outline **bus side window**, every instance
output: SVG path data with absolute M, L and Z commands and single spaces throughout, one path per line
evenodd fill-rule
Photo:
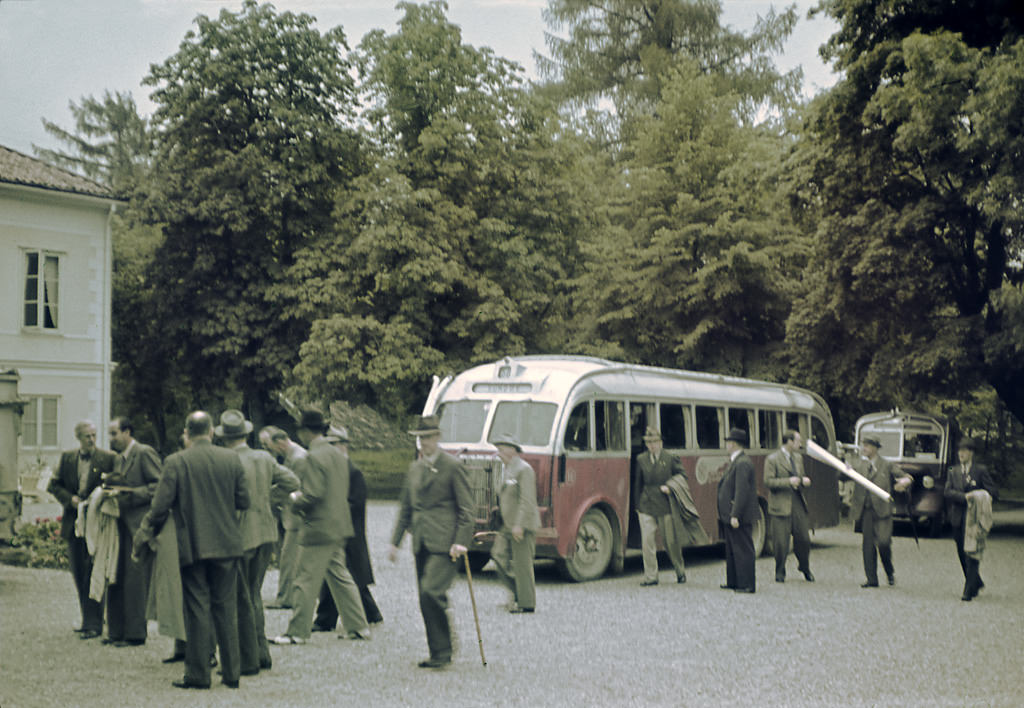
M 827 450 L 829 449 L 830 443 L 826 426 L 818 417 L 811 417 L 811 439 L 818 445 Z
M 805 438 L 807 437 L 807 428 L 806 415 L 792 412 L 788 412 L 785 414 L 786 424 L 786 429 L 798 432 Z M 801 421 L 804 424 L 801 426 Z
M 697 405 L 695 409 L 695 419 L 697 443 L 700 449 L 722 449 L 721 430 L 720 422 L 723 417 L 723 411 L 719 408 Z
M 626 450 L 626 420 L 624 403 L 620 401 L 595 401 L 595 418 L 596 450 Z
M 781 447 L 781 433 L 779 425 L 780 412 L 772 410 L 758 410 L 758 422 L 760 445 L 761 449 L 773 449 Z
M 665 448 L 682 449 L 687 447 L 686 433 L 687 427 L 687 417 L 688 409 L 679 404 L 661 404 L 660 408 L 661 424 L 661 433 Z
M 576 405 L 572 411 L 567 424 L 564 440 L 564 448 L 569 451 L 582 451 L 589 448 L 589 402 L 583 402 Z
M 755 442 L 753 434 L 753 427 L 754 411 L 749 409 L 733 408 L 728 408 L 728 429 L 731 430 L 735 428 L 741 429 L 747 433 L 750 448 L 754 446 Z

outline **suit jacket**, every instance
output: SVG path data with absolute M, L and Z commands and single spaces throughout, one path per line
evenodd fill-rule
M 433 553 L 448 553 L 453 544 L 470 547 L 474 530 L 473 505 L 468 474 L 463 465 L 454 457 L 441 450 L 434 465 L 422 458 L 411 463 L 400 498 L 400 507 L 392 537 L 392 545 L 399 546 L 406 530 L 412 533 L 414 553 L 422 547 Z
M 670 512 L 668 496 L 660 490 L 660 486 L 664 485 L 672 476 L 684 473 L 679 458 L 662 449 L 653 462 L 649 451 L 642 452 L 637 458 L 638 472 L 636 476 L 634 491 L 637 511 L 646 514 L 657 517 L 667 516 Z
M 536 531 L 540 526 L 540 517 L 536 499 L 536 475 L 533 467 L 517 455 L 504 470 L 504 480 L 499 493 L 499 506 L 504 528 L 510 530 L 517 526 L 525 530 Z
M 732 517 L 736 517 L 741 524 L 753 524 L 759 517 L 759 511 L 754 467 L 752 462 L 745 452 L 741 451 L 730 464 L 718 486 L 717 503 L 719 521 L 728 525 Z
M 78 512 L 77 505 L 72 503 L 72 497 L 78 495 L 83 502 L 101 482 L 101 475 L 112 473 L 115 457 L 113 453 L 96 448 L 91 458 L 84 494 L 79 494 L 80 487 L 78 470 L 79 450 L 64 452 L 61 457 L 57 471 L 50 480 L 47 489 L 63 506 L 61 529 L 61 537 L 69 541 L 74 538 L 74 528 Z
M 976 489 L 985 489 L 993 498 L 997 498 L 997 490 L 993 479 L 986 466 L 982 464 L 972 462 L 970 466 L 970 479 L 966 476 L 962 465 L 957 465 L 949 470 L 944 489 L 944 496 L 947 503 L 947 515 L 952 526 L 958 527 L 963 524 L 967 503 L 966 494 Z
M 270 454 L 263 450 L 254 450 L 244 443 L 231 449 L 239 455 L 250 496 L 250 507 L 242 513 L 240 524 L 243 546 L 246 551 L 277 540 L 278 532 L 270 501 L 273 488 L 279 488 L 285 495 L 299 488 L 298 479 L 292 471 L 278 464 Z
M 792 512 L 792 505 L 795 500 L 806 508 L 806 502 L 801 487 L 794 490 L 789 481 L 790 477 L 794 476 L 805 477 L 802 461 L 802 456 L 797 453 L 791 454 L 792 468 L 787 460 L 784 452 L 780 449 L 767 456 L 764 471 L 764 481 L 769 493 L 768 504 L 768 511 L 769 515 L 790 516 Z
M 303 517 L 299 538 L 300 545 L 340 544 L 355 534 L 348 502 L 350 476 L 348 460 L 344 454 L 322 437 L 316 437 L 310 444 L 307 456 L 296 461 L 295 468 L 301 483 L 302 496 L 293 505 L 293 510 Z
M 362 586 L 372 585 L 374 581 L 372 566 L 366 540 L 365 529 L 367 490 L 364 475 L 349 461 L 350 483 L 348 500 L 354 531 L 354 536 L 346 541 L 346 561 L 347 567 L 357 585 Z
M 150 505 L 157 485 L 161 477 L 161 465 L 159 456 L 153 448 L 136 440 L 124 453 L 117 455 L 114 465 L 113 475 L 107 480 L 113 484 L 132 488 L 130 492 L 120 492 L 117 496 L 122 521 L 130 533 L 134 534 L 139 528 L 140 524 Z
M 879 456 L 875 456 L 874 472 L 870 462 L 864 458 L 860 458 L 854 462 L 853 467 L 857 471 L 891 495 L 893 486 L 893 481 L 904 475 L 889 461 Z M 882 499 L 870 492 L 858 483 L 854 488 L 851 504 L 851 517 L 855 522 L 860 519 L 865 501 L 869 499 L 876 518 L 881 519 L 891 518 L 892 512 L 892 503 Z
M 250 498 L 243 468 L 238 453 L 215 446 L 208 439 L 194 440 L 190 447 L 168 457 L 149 511 L 143 520 L 140 536 L 146 536 L 160 530 L 169 514 L 173 512 L 177 533 L 180 565 L 187 566 L 202 560 L 240 557 L 243 551 L 242 538 L 237 512 L 250 508 Z M 136 537 L 136 543 L 149 539 Z
M 286 494 L 282 502 L 281 513 L 281 522 L 285 531 L 300 531 L 302 524 L 301 518 L 292 508 L 292 503 Z M 308 455 L 307 451 L 300 446 L 294 445 L 289 452 L 284 461 L 284 466 L 293 471 L 297 478 L 301 487 L 302 480 L 300 476 L 301 468 L 299 462 Z

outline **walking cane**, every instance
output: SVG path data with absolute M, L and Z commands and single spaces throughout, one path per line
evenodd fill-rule
M 463 554 L 465 565 L 470 596 L 473 610 L 476 632 L 478 639 L 478 643 L 482 665 L 486 667 L 487 664 L 485 659 L 481 633 L 472 582 L 472 575 L 469 561 L 468 554 Z

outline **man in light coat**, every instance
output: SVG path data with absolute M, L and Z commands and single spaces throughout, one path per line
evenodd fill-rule
M 214 435 L 222 440 L 225 446 L 239 455 L 250 496 L 250 507 L 241 514 L 240 529 L 242 535 L 243 553 L 239 566 L 238 598 L 241 675 L 252 675 L 272 667 L 272 661 L 265 633 L 265 619 L 262 600 L 262 586 L 278 535 L 277 524 L 270 505 L 272 490 L 277 489 L 286 495 L 298 489 L 299 483 L 294 473 L 282 466 L 265 450 L 254 450 L 247 445 L 246 438 L 254 428 L 240 410 L 230 409 L 222 414 Z
M 502 481 L 498 496 L 502 527 L 491 550 L 499 578 L 511 592 L 513 598 L 507 607 L 510 613 L 533 613 L 536 607 L 534 565 L 536 542 L 536 532 L 540 525 L 540 517 L 536 499 L 536 476 L 533 467 L 519 456 L 523 449 L 512 435 L 502 435 L 494 441 L 502 466 Z
M 768 456 L 765 462 L 764 481 L 769 493 L 768 503 L 769 529 L 776 563 L 775 580 L 780 583 L 785 582 L 785 565 L 789 550 L 791 535 L 799 570 L 808 582 L 815 582 L 809 566 L 810 541 L 808 508 L 802 490 L 811 484 L 810 478 L 804 474 L 802 455 L 798 454 L 802 441 L 799 432 L 789 429 L 782 435 L 782 447 Z
M 895 585 L 895 580 L 891 549 L 892 527 L 892 502 L 867 491 L 864 486 L 858 485 L 854 489 L 851 504 L 851 517 L 860 525 L 862 536 L 862 552 L 866 581 L 861 587 L 866 588 L 878 587 L 877 563 L 880 556 L 889 585 Z M 892 491 L 902 491 L 908 487 L 912 480 L 910 476 L 902 474 L 893 464 L 879 455 L 881 444 L 876 438 L 866 437 L 861 439 L 862 458 L 854 464 L 855 469 L 872 482 L 891 495 Z
M 269 609 L 293 609 L 291 595 L 296 575 L 299 550 L 299 539 L 303 520 L 294 510 L 290 496 L 285 496 L 281 503 L 280 513 L 283 535 L 279 553 L 279 562 L 278 591 L 274 601 L 265 605 Z M 300 445 L 291 440 L 286 432 L 276 427 L 264 428 L 267 433 L 267 450 L 281 460 L 284 465 L 298 476 L 301 461 L 307 456 L 307 451 Z

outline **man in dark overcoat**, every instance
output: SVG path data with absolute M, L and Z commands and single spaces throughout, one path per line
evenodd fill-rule
M 894 569 L 891 549 L 893 524 L 891 495 L 893 490 L 902 491 L 908 487 L 912 480 L 879 454 L 881 443 L 874 437 L 863 437 L 861 441 L 862 458 L 854 463 L 854 469 L 890 495 L 890 500 L 883 499 L 859 484 L 854 488 L 850 515 L 860 527 L 862 535 L 862 553 L 866 580 L 861 587 L 866 588 L 878 587 L 877 565 L 879 556 L 889 585 L 895 585 Z
M 754 523 L 760 518 L 754 466 L 744 450 L 748 444 L 748 432 L 738 428 L 732 428 L 726 438 L 726 449 L 730 455 L 730 462 L 718 486 L 717 504 L 720 532 L 725 539 L 727 579 L 722 589 L 731 589 L 738 593 L 754 593 L 756 589 L 754 548 L 752 532 Z
M 96 426 L 91 421 L 82 421 L 75 425 L 74 433 L 80 444 L 80 449 L 63 453 L 56 472 L 48 483 L 48 492 L 54 496 L 62 506 L 61 537 L 67 541 L 69 565 L 79 600 L 82 623 L 75 630 L 83 640 L 99 636 L 103 630 L 102 603 L 90 598 L 89 592 L 92 563 L 85 538 L 75 534 L 79 503 L 86 501 L 100 483 L 102 474 L 110 474 L 113 470 L 115 455 L 96 447 Z
M 169 514 L 174 513 L 181 569 L 186 638 L 184 678 L 172 684 L 180 688 L 206 689 L 210 687 L 210 661 L 215 637 L 220 654 L 223 683 L 232 688 L 238 688 L 240 672 L 237 599 L 239 560 L 244 551 L 238 512 L 250 508 L 250 497 L 242 464 L 237 453 L 212 445 L 213 421 L 207 412 L 197 411 L 187 416 L 185 432 L 186 449 L 168 457 L 150 509 L 143 521 L 137 541 L 143 542 L 159 531 Z
M 469 477 L 465 468 L 456 458 L 440 449 L 440 422 L 437 416 L 420 417 L 416 429 L 408 431 L 419 439 L 420 455 L 409 467 L 401 495 L 399 512 L 392 536 L 389 558 L 394 562 L 406 530 L 412 534 L 412 549 L 415 559 L 420 607 L 424 622 L 430 656 L 417 665 L 422 668 L 444 669 L 452 662 L 452 639 L 447 593 L 456 575 L 460 557 L 465 554 L 472 539 L 474 524 Z
M 944 496 L 947 503 L 947 517 L 952 527 L 958 556 L 965 579 L 962 601 L 972 601 L 984 585 L 980 575 L 980 560 L 967 554 L 964 550 L 965 525 L 967 502 L 966 495 L 978 489 L 984 489 L 995 499 L 997 495 L 997 490 L 993 479 L 986 466 L 974 460 L 977 445 L 972 438 L 963 438 L 958 447 L 959 464 L 949 470 L 944 490 Z
M 680 459 L 664 450 L 660 433 L 654 427 L 648 427 L 643 437 L 647 451 L 637 456 L 637 472 L 633 491 L 641 534 L 641 544 L 644 574 L 641 586 L 652 586 L 658 583 L 658 567 L 656 534 L 660 529 L 668 555 L 676 572 L 677 583 L 684 583 L 686 579 L 681 541 L 675 537 L 675 526 L 670 515 L 669 488 L 666 483 L 674 476 L 684 474 Z

